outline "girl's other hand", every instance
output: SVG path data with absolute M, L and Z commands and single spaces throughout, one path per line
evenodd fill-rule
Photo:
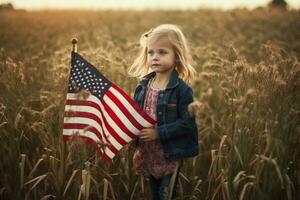
M 146 128 L 141 130 L 141 132 L 139 136 L 139 139 L 145 142 L 153 141 L 154 140 L 158 138 L 158 133 L 156 129 L 157 128 L 151 127 L 150 128 Z

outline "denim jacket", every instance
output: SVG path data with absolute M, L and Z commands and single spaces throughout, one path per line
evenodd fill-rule
M 189 157 L 192 157 L 197 155 L 199 151 L 198 142 L 198 133 L 194 115 L 188 114 L 188 106 L 193 100 L 193 93 L 192 88 L 183 81 L 178 75 L 178 71 L 173 70 L 171 77 L 165 90 L 159 92 L 157 103 L 157 126 L 156 128 L 158 132 L 160 141 L 163 147 L 165 160 L 177 160 Z M 152 72 L 144 77 L 137 86 L 134 95 L 134 101 L 142 108 L 143 108 L 146 90 L 149 79 L 155 76 L 155 72 Z

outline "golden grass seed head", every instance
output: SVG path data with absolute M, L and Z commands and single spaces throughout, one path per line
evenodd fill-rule
M 90 91 L 86 90 L 82 89 L 84 90 L 81 90 L 77 93 L 75 95 L 76 99 L 80 100 L 84 100 L 89 99 L 87 98 L 91 95 Z
M 202 111 L 203 113 L 204 108 L 204 104 L 198 101 L 195 101 L 191 103 L 188 105 L 188 111 L 191 115 L 195 115 L 198 116 Z
M 229 61 L 233 62 L 237 60 L 238 56 L 237 50 L 232 46 L 231 45 L 227 51 L 227 56 Z

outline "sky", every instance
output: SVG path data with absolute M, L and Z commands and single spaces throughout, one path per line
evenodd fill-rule
M 13 3 L 14 7 L 18 9 L 34 10 L 45 9 L 90 9 L 94 10 L 101 9 L 144 9 L 149 8 L 153 9 L 157 8 L 164 9 L 185 9 L 208 8 L 212 8 L 226 10 L 236 8 L 241 8 L 245 7 L 251 9 L 259 6 L 263 6 L 267 5 L 270 0 L 0 0 L 0 3 L 6 3 L 10 2 Z M 300 8 L 300 0 L 286 0 L 290 7 L 298 9 Z

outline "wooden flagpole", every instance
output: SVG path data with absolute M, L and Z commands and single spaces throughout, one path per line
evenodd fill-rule
M 62 139 L 61 152 L 61 156 L 60 161 L 61 159 L 61 164 L 59 170 L 59 177 L 58 177 L 61 190 L 61 197 L 63 197 L 63 187 L 65 172 L 65 160 L 66 146 L 66 142 L 63 137 L 63 132 L 61 135 Z M 78 40 L 76 38 L 72 38 L 72 42 L 71 40 L 73 46 L 72 47 L 72 51 L 77 52 L 77 44 Z
M 72 51 L 77 52 L 77 42 L 78 42 L 77 38 L 72 38 L 72 45 L 73 43 Z

